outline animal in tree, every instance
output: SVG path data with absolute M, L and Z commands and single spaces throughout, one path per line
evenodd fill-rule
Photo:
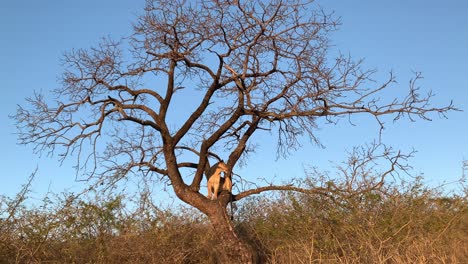
M 228 177 L 221 177 L 221 172 L 227 174 L 229 169 L 227 165 L 223 162 L 219 162 L 210 167 L 206 175 L 208 182 L 207 187 L 208 185 L 208 193 L 207 197 L 210 199 L 217 199 L 218 194 L 220 190 L 226 190 L 231 192 L 232 188 L 232 180 Z

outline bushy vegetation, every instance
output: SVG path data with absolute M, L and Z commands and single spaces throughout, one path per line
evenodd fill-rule
M 274 263 L 465 263 L 468 259 L 466 247 L 468 219 L 466 199 L 456 196 L 450 198 L 441 196 L 433 191 L 414 188 L 403 192 L 396 191 L 386 196 L 370 192 L 338 202 L 313 196 L 286 194 L 273 201 L 261 198 L 244 205 L 242 214 L 245 218 L 240 226 L 245 229 L 245 233 L 265 255 L 267 262 Z
M 255 248 L 263 263 L 467 263 L 468 251 L 466 247 L 468 240 L 468 214 L 466 197 L 462 195 L 443 195 L 436 190 L 425 188 L 417 181 L 412 183 L 399 186 L 388 186 L 379 192 L 371 191 L 340 197 L 300 194 L 287 192 L 252 198 L 239 205 L 233 216 L 241 237 Z M 54 195 L 50 194 L 37 206 L 27 206 L 27 187 L 14 198 L 0 197 L 0 263 L 218 263 L 217 250 L 227 250 L 219 248 L 216 233 L 202 214 L 186 208 L 160 209 L 145 196 L 131 202 L 122 195 L 99 195 L 79 197 L 70 194 Z

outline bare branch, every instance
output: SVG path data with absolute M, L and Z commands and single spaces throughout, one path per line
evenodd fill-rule
M 277 153 L 284 155 L 300 147 L 304 136 L 321 145 L 316 133 L 323 121 L 332 123 L 356 115 L 367 115 L 377 122 L 382 132 L 388 119 L 431 120 L 435 114 L 445 118 L 448 112 L 458 109 L 451 103 L 444 106 L 432 106 L 432 92 L 425 92 L 418 86 L 422 75 L 417 72 L 404 93 L 390 98 L 387 91 L 398 87 L 394 73 L 379 83 L 374 80 L 375 70 L 364 69 L 363 62 L 341 54 L 332 59 L 329 41 L 330 32 L 335 30 L 340 22 L 311 1 L 290 0 L 286 1 L 201 1 L 198 5 L 188 1 L 149 0 L 146 5 L 145 11 L 134 25 L 134 32 L 130 37 L 117 41 L 107 38 L 89 49 L 72 50 L 64 55 L 64 73 L 62 77 L 62 87 L 53 91 L 53 98 L 38 94 L 19 107 L 16 116 L 20 143 L 33 145 L 37 152 L 59 155 L 61 161 L 68 157 L 76 157 L 77 174 L 88 180 L 94 178 L 114 184 L 125 177 L 155 175 L 168 181 L 179 198 L 208 214 L 213 212 L 212 204 L 199 191 L 210 157 L 219 160 L 228 157 L 227 163 L 230 170 L 226 176 L 231 177 L 234 169 L 252 149 L 252 136 L 267 129 L 277 143 Z M 379 188 L 385 178 L 407 168 L 401 163 L 410 156 L 384 148 L 384 152 L 379 155 L 363 151 L 355 153 L 358 162 L 341 166 L 341 172 L 348 181 L 340 186 L 343 194 L 348 191 L 357 193 Z M 389 161 L 390 167 L 378 176 L 372 174 L 365 187 L 356 189 L 353 184 L 366 166 L 377 160 Z M 338 189 L 314 188 L 308 190 L 292 186 L 279 186 L 271 185 L 236 194 L 236 199 L 271 190 L 281 190 L 327 194 Z M 196 168 L 194 175 L 182 175 L 181 168 Z
M 242 192 L 236 195 L 233 195 L 233 201 L 238 201 L 242 199 L 251 195 L 258 194 L 259 194 L 266 191 L 291 191 L 308 194 L 318 194 L 332 197 L 331 196 L 330 194 L 332 190 L 324 188 L 315 188 L 309 189 L 301 188 L 290 185 L 285 185 L 281 186 L 267 186 L 249 190 L 247 191 Z

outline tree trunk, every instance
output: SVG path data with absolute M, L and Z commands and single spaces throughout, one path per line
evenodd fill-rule
M 217 237 L 217 245 L 214 249 L 218 254 L 218 263 L 241 264 L 250 263 L 252 264 L 257 263 L 256 259 L 256 255 L 253 249 L 239 238 L 236 233 L 233 225 L 227 212 L 227 206 L 232 199 L 231 192 L 223 191 L 219 194 L 218 199 L 210 201 L 199 193 L 192 190 L 187 185 L 185 188 L 180 178 L 182 177 L 173 177 L 171 178 L 173 185 L 174 191 L 181 200 L 193 206 L 208 216 Z M 175 173 L 179 172 L 175 169 L 174 169 Z
M 256 255 L 253 249 L 239 238 L 236 233 L 227 212 L 227 207 L 220 202 L 215 206 L 213 206 L 208 215 L 211 223 L 218 238 L 219 243 L 217 249 L 220 263 L 257 263 L 256 259 Z

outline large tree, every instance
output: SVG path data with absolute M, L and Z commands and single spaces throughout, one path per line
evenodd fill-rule
M 70 156 L 77 157 L 77 168 L 82 174 L 103 184 L 112 184 L 132 174 L 155 175 L 168 181 L 177 197 L 207 215 L 220 237 L 219 242 L 226 250 L 224 257 L 243 262 L 255 261 L 254 255 L 247 245 L 238 238 L 226 211 L 228 203 L 265 191 L 282 190 L 312 192 L 328 195 L 337 189 L 329 187 L 305 189 L 290 185 L 269 185 L 240 190 L 236 195 L 225 191 L 215 200 L 208 199 L 199 191 L 203 176 L 210 163 L 224 158 L 230 170 L 225 177 L 231 177 L 232 171 L 247 152 L 253 151 L 251 137 L 257 133 L 273 137 L 277 143 L 278 153 L 284 153 L 299 146 L 300 141 L 306 137 L 319 142 L 315 135 L 316 129 L 325 121 L 334 122 L 340 118 L 362 113 L 371 116 L 383 127 L 383 115 L 396 120 L 403 117 L 428 119 L 430 113 L 444 114 L 454 108 L 450 105 L 443 107 L 431 107 L 430 102 L 431 94 L 421 95 L 414 81 L 410 82 L 407 94 L 390 96 L 394 83 L 394 75 L 378 84 L 372 80 L 374 72 L 363 69 L 361 61 L 356 62 L 346 56 L 332 56 L 328 36 L 337 26 L 337 20 L 310 1 L 294 0 L 256 1 L 217 0 L 195 1 L 172 1 L 155 0 L 147 2 L 145 11 L 134 25 L 134 34 L 118 41 L 104 38 L 99 45 L 88 49 L 72 50 L 64 55 L 63 86 L 53 91 L 55 101 L 38 94 L 28 100 L 28 105 L 18 107 L 17 116 L 21 144 L 32 144 L 40 151 L 50 151 L 64 158 Z M 400 154 L 390 155 L 386 150 L 383 154 L 391 163 L 384 176 L 397 167 Z M 370 157 L 365 157 L 363 161 L 355 166 L 367 162 Z

